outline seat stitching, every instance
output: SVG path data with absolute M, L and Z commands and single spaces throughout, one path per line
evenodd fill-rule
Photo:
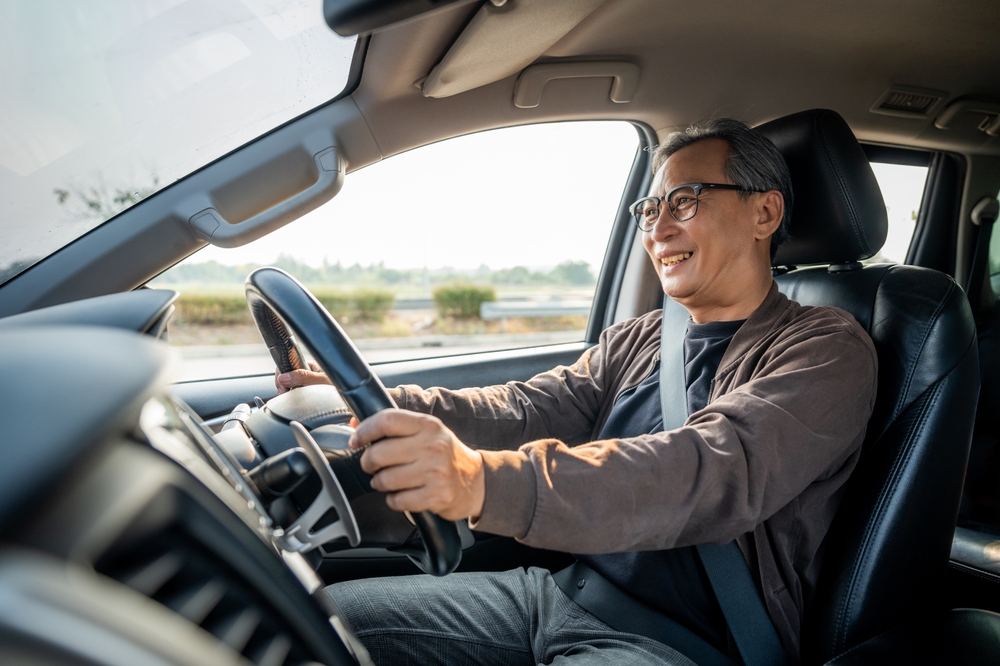
M 852 198 L 846 194 L 848 190 L 844 182 L 840 169 L 834 160 L 830 158 L 831 153 L 828 138 L 823 131 L 820 119 L 824 114 L 818 114 L 814 119 L 814 126 L 825 151 L 828 163 L 836 177 L 836 181 L 840 189 L 840 193 L 846 204 L 850 218 L 852 232 L 856 240 L 863 242 L 866 253 L 871 245 L 864 229 L 859 220 Z
M 925 326 L 918 351 L 914 358 L 914 362 L 911 363 L 901 390 L 896 404 L 893 410 L 893 421 L 903 411 L 906 397 L 909 392 L 918 364 L 917 362 L 923 354 L 928 339 L 931 332 L 936 324 L 945 305 L 950 298 L 954 290 L 955 284 L 953 281 L 949 286 L 948 290 L 944 296 L 940 299 L 926 327 Z
M 922 433 L 928 424 L 927 413 L 936 404 L 942 389 L 944 377 L 933 385 L 926 401 L 920 409 L 915 423 L 908 430 L 904 446 L 893 462 L 889 477 L 881 490 L 872 515 L 866 526 L 862 544 L 862 550 L 855 559 L 847 593 L 842 603 L 834 649 L 839 649 L 846 641 L 847 625 L 845 618 L 847 611 L 853 600 L 857 583 L 857 570 L 871 550 L 871 535 L 884 513 L 889 502 L 887 500 L 895 489 L 897 480 L 913 452 L 912 444 L 917 436 Z

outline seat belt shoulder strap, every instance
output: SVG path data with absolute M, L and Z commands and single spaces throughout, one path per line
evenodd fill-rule
M 774 626 L 761 598 L 745 559 L 735 540 L 724 544 L 698 544 L 696 548 L 734 640 L 746 666 L 787 665 L 788 660 Z
M 774 626 L 758 591 L 749 568 L 735 541 L 722 545 L 700 544 L 696 548 L 734 640 L 746 666 L 787 665 L 788 660 Z M 688 315 L 687 310 L 665 295 L 661 336 L 660 395 L 664 430 L 669 431 L 683 426 L 687 418 L 687 392 L 684 371 L 684 340 L 687 327 Z

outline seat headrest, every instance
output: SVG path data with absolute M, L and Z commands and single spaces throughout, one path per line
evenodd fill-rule
M 887 213 L 880 188 L 866 156 L 850 128 L 840 115 L 831 110 L 813 109 L 773 120 L 757 128 L 773 142 L 785 158 L 791 173 L 794 201 L 788 240 L 779 247 L 773 264 L 777 266 L 852 262 L 873 257 L 883 245 L 888 231 Z

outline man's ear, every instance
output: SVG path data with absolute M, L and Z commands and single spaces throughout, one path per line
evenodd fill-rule
M 784 202 L 782 194 L 776 190 L 771 190 L 766 192 L 759 194 L 756 208 L 757 216 L 754 229 L 754 237 L 760 241 L 769 238 L 779 229 L 784 213 Z

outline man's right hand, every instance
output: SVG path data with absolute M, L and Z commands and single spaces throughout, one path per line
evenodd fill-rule
M 326 384 L 331 384 L 330 380 L 317 363 L 309 361 L 310 370 L 299 369 L 288 373 L 279 374 L 277 368 L 275 372 L 275 385 L 279 395 L 284 393 L 294 388 L 307 385 Z

